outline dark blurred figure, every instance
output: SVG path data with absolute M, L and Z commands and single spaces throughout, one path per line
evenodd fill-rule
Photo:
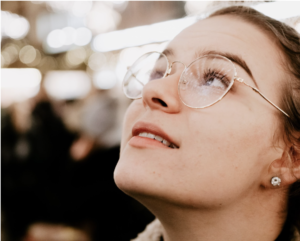
M 48 101 L 41 101 L 33 109 L 31 120 L 31 127 L 25 132 L 21 133 L 16 131 L 10 114 L 2 112 L 2 199 L 3 227 L 9 240 L 30 240 L 30 232 L 35 229 L 46 230 L 56 232 L 63 230 L 62 226 L 74 228 L 73 233 L 81 231 L 92 240 L 129 240 L 135 237 L 154 217 L 141 205 L 121 192 L 116 186 L 113 180 L 113 172 L 119 157 L 119 147 L 102 149 L 94 145 L 91 151 L 83 160 L 75 162 L 69 154 L 73 143 L 79 138 L 79 134 L 72 133 L 65 127 L 61 119 L 56 115 Z
M 12 115 L 6 114 L 2 120 L 2 137 L 1 147 L 2 149 L 2 210 L 4 214 L 4 221 L 7 226 L 7 232 L 13 240 L 19 240 L 24 233 L 28 225 L 38 220 L 48 219 L 48 221 L 54 221 L 61 212 L 60 210 L 63 205 L 60 196 L 65 177 L 64 174 L 67 165 L 71 163 L 68 150 L 75 136 L 67 131 L 59 118 L 55 115 L 49 102 L 42 101 L 38 103 L 32 111 L 31 126 L 29 130 L 24 133 L 20 133 L 15 130 L 12 119 Z

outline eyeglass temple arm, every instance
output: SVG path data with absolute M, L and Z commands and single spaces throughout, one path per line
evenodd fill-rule
M 235 80 L 239 81 L 239 82 L 244 84 L 249 87 L 254 91 L 257 93 L 262 97 L 274 107 L 280 111 L 285 115 L 290 118 L 290 116 L 284 111 L 275 104 L 259 91 L 257 88 L 250 85 L 244 82 L 244 80 L 240 78 L 235 78 Z
M 127 67 L 128 71 L 130 71 L 133 77 L 143 86 L 145 85 L 135 76 L 135 74 L 131 71 L 130 67 Z

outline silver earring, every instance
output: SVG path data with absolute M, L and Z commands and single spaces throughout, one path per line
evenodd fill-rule
M 278 177 L 272 177 L 271 182 L 271 183 L 274 187 L 279 186 L 280 186 L 281 182 L 281 179 Z

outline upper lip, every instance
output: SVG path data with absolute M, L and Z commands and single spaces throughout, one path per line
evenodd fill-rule
M 152 134 L 157 135 L 161 137 L 169 142 L 173 144 L 177 147 L 179 147 L 177 143 L 167 134 L 160 128 L 157 126 L 151 123 L 141 122 L 137 122 L 133 127 L 132 132 L 132 136 L 136 136 L 143 132 L 152 133 Z

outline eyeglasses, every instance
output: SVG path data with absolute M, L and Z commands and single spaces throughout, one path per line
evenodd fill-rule
M 244 82 L 242 78 L 237 77 L 237 74 L 235 66 L 232 61 L 225 57 L 217 54 L 209 54 L 198 58 L 187 66 L 185 66 L 181 61 L 175 61 L 170 64 L 168 59 L 165 54 L 158 52 L 150 52 L 143 55 L 135 61 L 131 67 L 129 67 L 123 81 L 123 90 L 126 96 L 131 99 L 135 99 L 142 98 L 142 91 L 144 87 L 148 82 L 166 77 L 170 74 L 174 63 L 179 63 L 183 64 L 185 68 L 181 75 L 178 85 L 178 92 L 181 100 L 187 107 L 200 109 L 210 107 L 223 99 L 233 85 L 235 81 L 242 83 L 249 87 L 282 113 L 288 117 L 290 116 L 271 101 L 256 88 Z

